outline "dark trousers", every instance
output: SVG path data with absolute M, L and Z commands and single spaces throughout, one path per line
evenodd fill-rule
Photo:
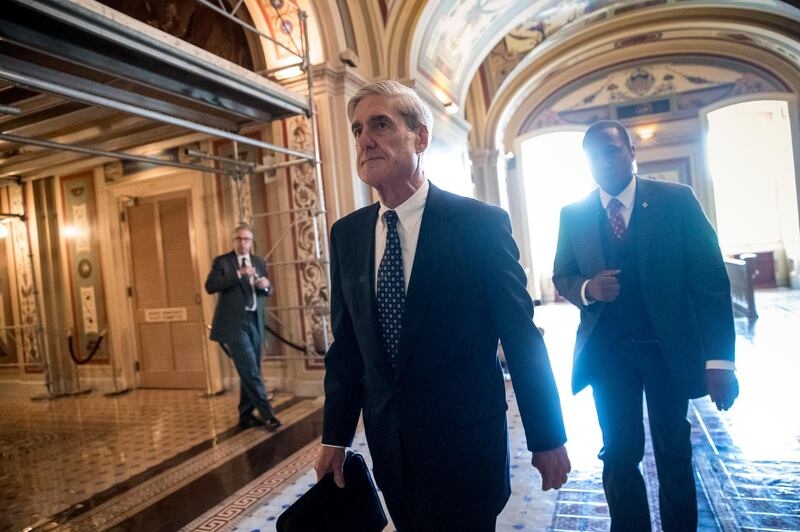
M 457 441 L 475 437 L 475 431 L 480 431 L 482 439 L 486 432 L 496 432 L 501 445 L 506 445 L 506 454 L 499 456 L 496 466 L 498 479 L 490 479 L 485 475 L 476 477 L 466 482 L 462 471 L 455 472 L 447 461 L 451 456 L 437 458 L 434 463 L 422 464 L 409 458 L 403 437 L 398 440 L 397 447 L 401 480 L 397 485 L 393 484 L 380 486 L 395 529 L 399 532 L 495 532 L 497 515 L 505 504 L 505 499 L 500 502 L 490 502 L 497 500 L 498 481 L 508 482 L 502 471 L 508 471 L 508 431 L 505 413 L 466 427 L 450 429 L 446 436 Z M 475 460 L 483 460 L 478 450 L 475 454 Z M 496 447 L 490 441 L 484 448 L 489 449 Z M 474 464 L 466 463 L 460 467 L 469 468 Z
M 645 396 L 659 483 L 659 500 L 662 525 L 665 532 L 697 530 L 697 508 L 690 435 L 691 426 L 687 418 L 688 398 L 679 394 L 671 378 L 658 344 L 639 344 L 631 342 L 617 342 L 613 346 L 595 350 L 591 383 L 603 440 L 603 448 L 599 456 L 603 461 L 603 483 L 612 521 L 611 532 L 639 532 L 651 530 L 648 502 L 644 480 L 638 467 L 644 455 L 645 442 L 643 421 L 642 392 Z
M 267 398 L 261 370 L 261 346 L 262 336 L 258 329 L 256 313 L 247 311 L 237 341 L 227 344 L 227 347 L 240 379 L 240 398 L 238 409 L 240 420 L 244 420 L 257 409 L 263 420 L 274 418 L 274 412 Z
M 399 532 L 495 532 L 496 528 L 496 516 L 477 523 L 472 523 L 468 525 L 454 524 L 452 528 L 448 528 L 447 525 L 424 523 L 416 514 L 412 505 L 401 498 L 385 498 L 394 527 Z

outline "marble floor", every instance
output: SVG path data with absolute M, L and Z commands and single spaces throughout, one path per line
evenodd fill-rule
M 114 398 L 95 393 L 47 401 L 32 401 L 31 397 L 41 393 L 40 385 L 4 383 L 0 386 L 0 530 L 60 529 L 81 530 L 102 530 L 123 522 L 147 517 L 147 510 L 158 507 L 156 503 L 205 476 L 209 470 L 231 463 L 231 459 L 285 438 L 296 439 L 294 422 L 306 419 L 320 408 L 319 401 L 298 399 L 281 393 L 275 395 L 272 402 L 286 427 L 273 435 L 258 429 L 242 430 L 237 427 L 238 392 L 207 398 L 195 391 L 175 390 L 137 390 Z M 278 461 L 318 435 L 318 429 L 295 440 L 281 455 L 257 472 L 263 473 Z M 185 521 L 202 512 L 206 506 L 195 510 Z M 229 493 L 241 487 L 241 482 L 230 488 Z
M 798 345 L 800 322 L 800 291 L 772 290 L 757 292 L 760 319 L 753 324 L 737 319 L 737 366 L 742 394 L 729 412 L 718 412 L 706 397 L 692 402 L 688 414 L 693 426 L 692 434 L 701 532 L 745 530 L 767 532 L 800 531 L 800 417 L 797 410 L 800 401 Z M 509 410 L 512 460 L 512 497 L 498 519 L 498 531 L 607 531 L 611 526 L 600 479 L 601 465 L 596 457 L 601 441 L 590 392 L 585 391 L 574 397 L 568 392 L 572 345 L 578 314 L 572 306 L 562 304 L 537 307 L 536 323 L 543 328 L 559 386 L 570 440 L 568 446 L 574 470 L 567 485 L 557 492 L 541 492 L 539 475 L 530 467 L 513 393 L 509 388 Z M 183 530 L 273 531 L 277 516 L 314 483 L 313 461 L 317 442 L 312 442 L 264 475 L 190 523 Z M 648 451 L 642 466 L 651 496 L 657 493 L 655 466 L 648 440 Z M 657 509 L 657 497 L 650 497 L 654 530 L 661 530 Z M 353 445 L 370 460 L 363 433 L 359 432 Z
M 254 429 L 242 431 L 236 428 L 235 393 L 205 399 L 195 392 L 140 390 L 115 398 L 94 394 L 50 401 L 30 401 L 41 389 L 21 384 L 0 384 L 0 530 L 217 530 L 274 531 L 277 515 L 314 483 L 313 465 L 321 427 L 320 401 L 279 394 L 274 401 L 286 426 L 274 434 Z M 752 324 L 737 320 L 737 364 L 742 394 L 730 412 L 718 413 L 707 399 L 694 400 L 690 406 L 701 531 L 800 531 L 800 390 L 798 386 L 800 310 L 800 291 L 776 290 L 757 292 L 760 319 Z M 578 314 L 570 305 L 538 306 L 535 322 L 544 329 L 562 399 L 573 469 L 568 485 L 557 492 L 540 492 L 538 475 L 530 466 L 512 390 L 509 388 L 513 496 L 498 520 L 499 531 L 607 531 L 610 523 L 600 480 L 600 435 L 590 393 L 568 394 L 572 344 Z M 649 451 L 642 465 L 650 493 L 656 494 L 657 483 L 652 455 Z M 370 460 L 363 433 L 358 433 L 354 446 Z M 650 498 L 658 531 L 657 498 Z

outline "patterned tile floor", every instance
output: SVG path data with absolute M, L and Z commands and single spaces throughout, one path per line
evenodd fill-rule
M 41 393 L 41 387 L 27 384 L 3 383 L 0 387 L 0 530 L 18 530 L 40 523 L 48 517 L 85 501 L 92 496 L 125 482 L 201 443 L 221 436 L 237 424 L 238 393 L 230 393 L 203 399 L 197 391 L 137 390 L 118 397 L 106 397 L 99 393 L 47 401 L 31 401 L 30 397 Z M 276 406 L 290 398 L 280 395 L 275 400 Z
M 757 292 L 760 319 L 753 325 L 737 320 L 737 364 L 742 394 L 731 411 L 720 414 L 706 398 L 691 402 L 690 408 L 701 532 L 741 530 L 771 532 L 800 531 L 800 416 L 796 413 L 800 398 L 797 330 L 800 325 L 800 291 L 776 290 Z M 537 308 L 537 324 L 543 328 L 559 386 L 570 440 L 568 446 L 574 469 L 567 486 L 558 492 L 541 493 L 539 476 L 530 466 L 513 394 L 509 392 L 513 495 L 498 520 L 498 531 L 608 531 L 610 523 L 600 480 L 601 465 L 596 457 L 601 441 L 591 396 L 587 391 L 573 397 L 569 392 L 569 373 L 577 311 L 568 305 L 552 305 Z M 274 531 L 276 516 L 314 483 L 313 462 L 315 453 L 314 442 L 189 525 L 184 530 Z M 652 453 L 648 451 L 643 464 L 653 514 L 654 530 L 661 530 L 657 510 L 657 481 Z M 358 434 L 354 446 L 369 457 L 362 432 Z

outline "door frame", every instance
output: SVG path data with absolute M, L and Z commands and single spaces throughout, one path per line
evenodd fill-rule
M 111 245 L 106 247 L 109 265 L 123 259 L 124 267 L 111 269 L 108 278 L 109 306 L 115 309 L 109 320 L 112 341 L 119 356 L 118 373 L 123 385 L 128 388 L 141 386 L 140 377 L 135 367 L 140 361 L 140 354 L 134 321 L 133 298 L 128 296 L 128 287 L 132 287 L 133 280 L 128 227 L 121 213 L 126 211 L 127 202 L 136 198 L 189 191 L 191 200 L 190 236 L 194 261 L 195 275 L 198 280 L 202 314 L 204 323 L 209 323 L 215 307 L 215 299 L 206 293 L 202 285 L 206 275 L 205 266 L 211 264 L 210 242 L 216 229 L 211 229 L 204 238 L 199 228 L 208 226 L 206 190 L 209 176 L 195 172 L 160 168 L 141 173 L 136 179 L 128 179 L 119 183 L 109 183 L 105 185 L 109 241 Z M 211 394 L 220 392 L 223 388 L 222 362 L 219 351 L 207 336 L 203 346 L 205 382 L 205 393 Z

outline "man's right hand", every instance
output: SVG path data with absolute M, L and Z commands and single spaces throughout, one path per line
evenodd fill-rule
M 604 302 L 609 302 L 613 301 L 619 296 L 620 290 L 620 283 L 617 276 L 622 270 L 603 270 L 590 280 L 586 287 L 588 293 L 593 300 Z
M 333 472 L 334 480 L 336 484 L 339 488 L 343 488 L 345 485 L 343 473 L 343 467 L 345 456 L 345 448 L 333 447 L 322 445 L 320 449 L 316 463 L 314 467 L 316 472 L 318 483 L 328 472 Z

